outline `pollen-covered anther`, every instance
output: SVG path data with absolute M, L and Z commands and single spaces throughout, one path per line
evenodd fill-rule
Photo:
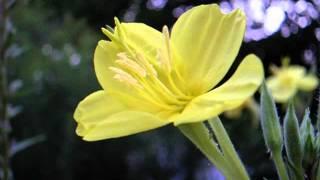
M 116 74 L 112 77 L 115 79 L 126 84 L 126 85 L 139 88 L 139 89 L 143 89 L 143 86 L 141 85 L 140 84 L 133 76 L 126 72 L 121 69 L 114 67 L 109 67 L 110 70 Z
M 124 53 L 118 53 L 117 55 L 119 59 L 115 61 L 115 62 L 123 68 L 127 70 L 136 74 L 141 77 L 146 77 L 146 70 L 142 67 L 136 62 L 128 58 L 128 56 Z

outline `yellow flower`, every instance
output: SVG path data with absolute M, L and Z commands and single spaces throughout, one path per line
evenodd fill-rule
M 303 66 L 295 65 L 289 65 L 289 60 L 287 57 L 283 59 L 282 64 L 283 64 L 281 68 L 279 68 L 274 66 L 273 65 L 271 69 L 273 73 L 273 75 L 268 78 L 267 81 L 267 85 L 270 90 L 272 95 L 276 102 L 283 103 L 287 102 L 288 100 L 296 94 L 298 90 L 306 91 L 310 91 L 314 90 L 317 86 L 318 84 L 318 80 L 316 76 L 312 74 L 306 74 L 306 70 Z
M 259 59 L 253 55 L 248 55 L 242 62 L 229 80 L 217 87 L 217 85 L 227 73 L 237 54 L 242 41 L 245 28 L 245 16 L 241 10 L 236 10 L 229 14 L 222 14 L 217 5 L 202 5 L 193 8 L 182 15 L 174 25 L 170 36 L 168 28 L 164 26 L 162 33 L 142 23 L 121 23 L 115 18 L 116 26 L 114 30 L 102 29 L 111 41 L 101 40 L 97 45 L 94 56 L 94 65 L 97 77 L 102 89 L 91 94 L 80 102 L 75 112 L 74 117 L 78 124 L 76 132 L 86 140 L 91 141 L 119 137 L 134 134 L 163 126 L 172 123 L 176 126 L 185 123 L 201 122 L 209 118 L 214 117 L 226 110 L 235 108 L 240 105 L 253 94 L 261 83 L 263 78 L 263 68 Z

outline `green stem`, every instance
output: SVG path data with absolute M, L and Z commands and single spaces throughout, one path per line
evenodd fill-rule
M 240 159 L 237 154 L 231 141 L 223 125 L 218 117 L 213 119 L 208 122 L 200 123 L 191 123 L 183 125 L 178 126 L 181 132 L 192 141 L 209 160 L 214 164 L 217 169 L 221 171 L 226 178 L 231 180 L 235 179 L 240 180 L 248 180 L 250 179 Z M 218 140 L 219 146 L 214 139 L 214 136 Z
M 319 161 L 316 173 L 315 177 L 316 175 L 316 180 L 319 180 L 320 178 L 320 163 Z
M 10 172 L 9 163 L 9 142 L 8 131 L 9 125 L 7 113 L 7 98 L 5 94 L 6 94 L 6 70 L 2 63 L 0 63 L 0 84 L 1 90 L 0 88 L 1 106 L 0 114 L 1 132 L 2 137 L 1 135 L 2 148 L 1 148 L 3 159 L 2 163 L 3 171 L 3 178 L 4 180 L 8 180 L 9 178 L 9 170 Z
M 178 127 L 181 132 L 203 153 L 215 166 L 226 178 L 231 180 L 237 177 L 232 171 L 230 171 L 232 168 L 225 159 L 222 154 L 214 140 L 212 138 L 209 132 L 203 123 L 188 123 L 190 124 L 179 125 Z
M 304 180 L 305 179 L 304 174 L 304 170 L 301 164 L 300 163 L 297 167 L 293 167 L 294 171 L 295 177 L 297 180 Z
M 1 146 L 2 160 L 3 176 L 3 180 L 9 180 L 9 174 L 10 170 L 9 161 L 9 153 L 10 149 L 9 148 L 9 139 L 8 132 L 10 127 L 8 113 L 7 115 L 8 102 L 8 98 L 7 75 L 7 61 L 5 55 L 6 45 L 5 45 L 7 38 L 8 33 L 7 26 L 8 11 L 7 6 L 7 1 L 5 0 L 0 0 L 0 55 L 0 100 L 1 98 L 0 105 L 0 114 L 1 142 L 2 142 Z
M 282 157 L 281 153 L 277 153 L 277 152 L 273 154 L 272 153 L 273 160 L 275 164 L 279 178 L 281 179 L 279 180 L 289 180 L 289 179 L 285 165 L 283 160 Z
M 210 120 L 209 121 L 209 128 L 211 128 L 215 135 L 217 139 L 222 150 L 224 156 L 227 162 L 232 166 L 233 166 L 233 170 L 237 175 L 237 179 L 241 179 L 246 180 L 250 179 L 243 164 L 238 155 L 226 131 L 222 123 L 219 118 L 220 117 L 216 117 Z

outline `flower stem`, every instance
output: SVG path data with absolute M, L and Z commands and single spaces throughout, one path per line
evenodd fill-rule
M 282 158 L 281 153 L 277 153 L 277 152 L 273 154 L 272 153 L 273 160 L 275 164 L 279 178 L 281 179 L 279 180 L 289 180 L 289 179 L 285 165 Z
M 246 180 L 250 179 L 243 164 L 238 155 L 226 131 L 222 123 L 219 118 L 220 117 L 216 117 L 208 121 L 209 126 L 207 126 L 207 127 L 211 128 L 215 135 L 219 143 L 220 147 L 227 162 L 232 166 L 232 170 L 237 174 L 237 179 L 241 179 Z
M 226 178 L 231 180 L 235 179 L 240 180 L 248 180 L 250 179 L 230 140 L 228 135 L 223 126 L 219 118 L 218 117 L 213 119 L 208 122 L 200 123 L 191 123 L 178 126 L 181 132 L 197 146 L 200 150 L 215 166 Z M 217 143 L 215 140 L 216 137 Z
M 212 138 L 207 129 L 204 125 L 203 123 L 188 123 L 190 124 L 179 125 L 178 127 L 181 132 L 203 153 L 214 165 L 226 178 L 227 179 L 234 179 L 236 176 L 229 171 L 233 167 L 228 167 L 231 166 L 227 163 L 218 147 L 218 146 Z
M 10 152 L 9 145 L 9 138 L 8 133 L 10 128 L 9 119 L 7 112 L 8 104 L 8 98 L 7 75 L 7 60 L 5 56 L 7 36 L 8 34 L 7 22 L 8 14 L 7 1 L 5 0 L 0 0 L 0 100 L 0 120 L 1 146 L 2 166 L 3 176 L 3 180 L 9 180 L 10 169 L 9 162 L 9 150 Z

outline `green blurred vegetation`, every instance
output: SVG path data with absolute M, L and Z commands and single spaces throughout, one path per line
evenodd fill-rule
M 72 116 L 77 103 L 88 94 L 100 88 L 95 76 L 92 62 L 95 45 L 99 40 L 105 38 L 100 31 L 99 27 L 109 24 L 113 25 L 113 16 L 122 16 L 132 3 L 138 3 L 140 11 L 137 15 L 137 20 L 151 25 L 159 29 L 164 24 L 172 25 L 175 20 L 171 13 L 173 8 L 182 3 L 190 5 L 203 3 L 207 1 L 170 1 L 166 7 L 160 11 L 148 10 L 145 5 L 146 1 L 102 1 L 96 0 L 92 1 L 32 0 L 34 1 L 20 0 L 15 6 L 11 15 L 15 32 L 10 49 L 9 78 L 11 94 L 10 99 L 10 104 L 17 113 L 11 120 L 13 128 L 11 135 L 12 139 L 18 142 L 39 135 L 44 135 L 46 140 L 16 154 L 12 159 L 13 174 L 16 180 L 62 180 L 81 179 L 104 180 L 122 180 L 126 179 L 135 180 L 197 179 L 199 173 L 206 173 L 205 169 L 212 166 L 175 128 L 168 126 L 154 131 L 119 139 L 87 143 L 81 140 L 74 132 L 76 124 Z M 224 120 L 230 135 L 254 180 L 262 177 L 275 178 L 276 174 L 264 144 L 261 131 L 258 125 L 251 122 L 250 112 L 245 111 L 239 120 Z M 245 43 L 240 50 L 239 60 L 250 52 L 256 53 L 265 60 L 266 68 L 272 61 L 277 64 L 280 57 L 290 54 L 294 62 L 301 63 L 301 49 L 317 43 L 307 35 L 317 26 L 313 25 L 296 35 L 285 40 L 278 34 L 260 42 Z
M 32 137 L 41 134 L 47 137 L 45 141 L 26 150 L 22 153 L 16 155 L 13 159 L 13 171 L 16 179 L 71 179 L 71 156 L 73 153 L 73 142 L 75 138 L 74 131 L 74 123 L 72 120 L 72 114 L 76 104 L 83 95 L 92 91 L 98 88 L 93 69 L 92 58 L 92 53 L 99 38 L 98 33 L 90 29 L 86 24 L 85 20 L 74 19 L 71 15 L 65 14 L 57 19 L 52 10 L 43 7 L 41 3 L 18 2 L 12 14 L 12 18 L 14 23 L 15 34 L 11 50 L 13 56 L 9 63 L 9 73 L 12 90 L 11 103 L 17 108 L 21 109 L 21 113 L 12 119 L 13 128 L 12 137 L 17 141 Z

